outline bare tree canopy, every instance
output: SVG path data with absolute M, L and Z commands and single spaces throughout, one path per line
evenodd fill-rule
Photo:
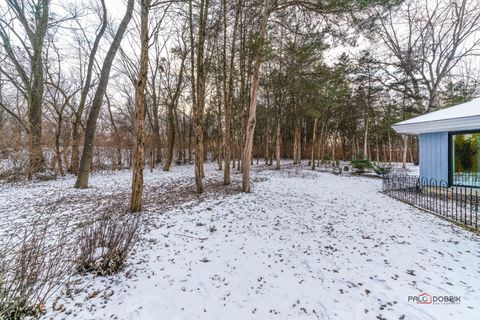
M 232 173 L 242 172 L 244 192 L 251 190 L 250 171 L 255 159 L 262 157 L 265 163 L 280 169 L 281 158 L 292 158 L 295 165 L 308 158 L 313 170 L 321 161 L 365 158 L 381 161 L 414 161 L 418 160 L 417 139 L 401 137 L 390 129 L 391 124 L 414 115 L 427 113 L 475 97 L 478 93 L 480 4 L 475 0 L 435 1 L 416 0 L 322 1 L 311 0 L 229 1 L 197 0 L 144 2 L 133 0 L 115 6 L 111 1 L 97 0 L 81 5 L 73 1 L 61 4 L 53 0 L 24 1 L 8 0 L 0 9 L 0 111 L 1 149 L 28 153 L 28 166 L 20 170 L 31 179 L 41 172 L 77 175 L 76 188 L 87 188 L 89 175 L 95 170 L 136 168 L 136 209 L 141 208 L 141 168 L 171 170 L 174 165 L 194 164 L 195 186 L 197 193 L 205 192 L 204 162 L 215 161 L 223 174 L 223 185 L 230 185 Z M 148 8 L 148 19 L 141 15 Z

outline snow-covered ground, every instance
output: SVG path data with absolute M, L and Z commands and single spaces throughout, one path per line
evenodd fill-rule
M 357 319 L 477 319 L 480 315 L 480 237 L 438 218 L 381 194 L 381 180 L 355 176 L 338 176 L 324 172 L 313 172 L 306 167 L 290 166 L 278 171 L 258 165 L 254 165 L 252 194 L 239 193 L 239 174 L 235 175 L 233 185 L 225 191 L 221 183 L 221 173 L 212 164 L 206 167 L 208 193 L 200 197 L 193 194 L 193 170 L 192 166 L 176 167 L 169 174 L 161 171 L 146 172 L 146 214 L 148 225 L 130 258 L 128 267 L 121 274 L 110 277 L 78 277 L 70 297 L 61 294 L 56 306 L 61 312 L 53 310 L 50 302 L 45 319 Z M 53 202 L 58 219 L 76 224 L 115 202 L 127 206 L 131 172 L 124 172 L 93 176 L 91 182 L 92 188 L 87 190 L 73 190 L 73 178 L 18 186 L 0 185 L 0 228 L 5 232 L 13 225 L 27 223 L 32 213 Z M 409 296 L 417 296 L 422 292 L 437 296 L 460 296 L 460 305 L 432 304 L 423 305 L 408 301 Z

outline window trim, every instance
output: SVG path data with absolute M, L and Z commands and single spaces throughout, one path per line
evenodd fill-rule
M 448 186 L 451 187 L 455 187 L 476 188 L 480 188 L 480 186 L 458 185 L 453 184 L 453 166 L 452 168 L 453 160 L 453 138 L 452 140 L 453 135 L 464 134 L 469 134 L 480 133 L 480 129 L 475 129 L 477 130 L 470 130 L 454 131 L 448 132 Z

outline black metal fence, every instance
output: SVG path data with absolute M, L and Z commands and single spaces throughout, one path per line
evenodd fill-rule
M 449 187 L 447 181 L 438 181 L 434 179 L 419 178 L 418 176 L 402 175 L 386 175 L 383 180 L 382 191 L 387 194 L 397 199 L 430 211 L 445 218 L 465 225 L 474 229 L 478 229 L 479 204 L 478 189 L 470 187 L 465 187 L 457 186 Z
M 455 185 L 461 186 L 480 187 L 480 176 L 476 173 L 470 173 L 466 172 L 468 173 L 456 173 L 452 175 L 453 183 Z

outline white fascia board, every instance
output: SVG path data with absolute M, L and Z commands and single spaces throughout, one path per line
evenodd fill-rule
M 409 123 L 392 125 L 392 127 L 397 133 L 402 134 L 413 135 L 417 135 L 421 133 L 442 132 L 446 131 L 448 132 L 468 130 L 480 130 L 480 116 L 475 116 L 473 117 L 469 117 L 450 119 L 431 121 L 415 123 L 407 124 Z

